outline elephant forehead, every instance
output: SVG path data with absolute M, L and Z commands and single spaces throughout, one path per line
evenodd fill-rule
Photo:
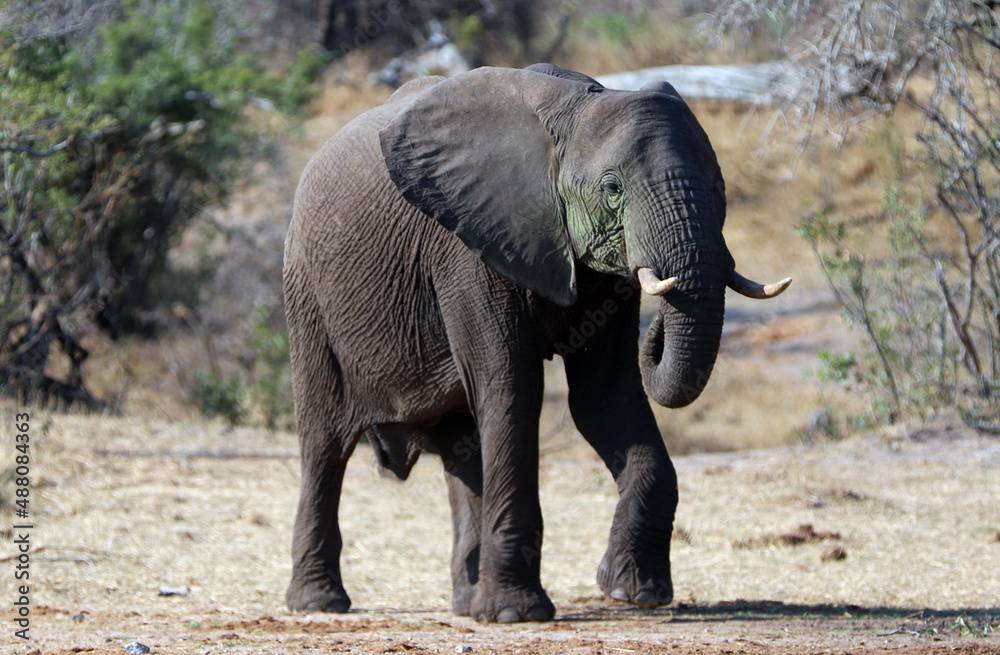
M 632 130 L 645 130 L 686 123 L 690 113 L 682 100 L 665 94 L 645 91 L 628 91 L 608 90 L 594 98 L 583 111 L 583 120 L 579 127 L 590 130 L 596 135 L 604 134 L 611 135 L 623 129 Z
M 692 156 L 701 150 L 698 136 L 691 123 L 691 114 L 681 100 L 660 93 L 611 91 L 587 107 L 579 120 L 575 134 L 579 155 L 635 164 L 650 164 L 656 167 L 693 163 Z

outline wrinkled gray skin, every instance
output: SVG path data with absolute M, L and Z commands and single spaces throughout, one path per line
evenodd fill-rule
M 669 547 L 677 496 L 676 477 L 644 392 L 668 408 L 687 405 L 702 392 L 716 359 L 723 323 L 725 286 L 735 266 L 723 240 L 724 184 L 712 146 L 683 100 L 664 82 L 634 93 L 605 89 L 586 76 L 543 64 L 523 70 L 481 68 L 447 80 L 427 77 L 402 86 L 385 104 L 356 118 L 324 145 L 302 174 L 285 251 L 284 284 L 303 478 L 293 541 L 294 569 L 286 600 L 291 609 L 346 612 L 351 604 L 341 582 L 338 505 L 346 462 L 362 434 L 368 436 L 383 468 L 404 479 L 423 449 L 443 458 L 454 523 L 453 611 L 485 621 L 549 621 L 555 611 L 539 580 L 542 519 L 538 497 L 538 427 L 543 395 L 542 361 L 556 353 L 564 357 L 571 413 L 578 428 L 611 469 L 620 493 L 606 553 L 598 569 L 598 584 L 611 597 L 649 608 L 672 600 Z M 680 283 L 664 296 L 640 349 L 638 341 L 639 299 L 635 273 L 642 266 Z

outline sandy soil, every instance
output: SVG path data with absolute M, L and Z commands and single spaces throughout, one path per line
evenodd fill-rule
M 583 445 L 566 445 L 542 457 L 542 498 L 546 524 L 542 579 L 558 607 L 557 621 L 547 625 L 489 626 L 449 614 L 447 561 L 451 535 L 440 462 L 425 456 L 405 484 L 379 479 L 368 448 L 359 449 L 348 472 L 343 507 L 345 581 L 356 608 L 347 616 L 288 614 L 282 595 L 290 572 L 289 544 L 297 490 L 297 451 L 294 435 L 201 424 L 154 423 L 133 418 L 109 419 L 39 415 L 34 418 L 31 643 L 13 639 L 13 611 L 3 611 L 0 653 L 121 652 L 135 640 L 160 653 L 352 652 L 643 653 L 997 652 L 1000 608 L 1000 442 L 945 420 L 929 427 L 823 445 L 676 457 L 682 495 L 672 556 L 677 601 L 656 612 L 627 608 L 602 597 L 593 580 L 617 495 L 609 475 Z M 1 590 L 5 599 L 13 598 L 13 532 L 5 512 Z M 185 588 L 186 596 L 160 596 L 161 588 Z

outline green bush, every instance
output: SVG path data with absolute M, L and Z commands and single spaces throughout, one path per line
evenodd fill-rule
M 650 30 L 648 15 L 641 13 L 632 16 L 619 12 L 607 13 L 597 12 L 587 16 L 584 21 L 584 30 L 588 35 L 604 41 L 616 50 L 624 50 L 636 40 L 647 34 Z
M 317 91 L 315 81 L 323 67 L 329 63 L 330 59 L 329 55 L 316 47 L 310 47 L 300 51 L 285 73 L 274 93 L 277 99 L 277 108 L 286 113 L 294 113 L 314 98 Z
M 893 422 L 909 416 L 924 417 L 943 407 L 957 407 L 972 424 L 996 419 L 996 407 L 991 402 L 999 391 L 996 375 L 1000 362 L 996 318 L 1000 313 L 1000 270 L 991 259 L 997 240 L 995 229 L 976 231 L 967 224 L 932 213 L 923 198 L 925 192 L 912 181 L 929 177 L 923 170 L 931 162 L 909 158 L 902 152 L 901 137 L 890 133 L 873 140 L 873 152 L 885 153 L 886 180 L 881 208 L 871 216 L 835 221 L 819 211 L 802 218 L 798 232 L 809 241 L 842 309 L 845 322 L 862 330 L 870 347 L 857 358 L 850 353 L 836 356 L 821 353 L 821 377 L 843 384 L 852 372 L 875 393 L 871 403 L 872 415 L 881 422 Z M 964 246 L 956 251 L 955 242 Z
M 816 375 L 823 382 L 836 384 L 846 388 L 850 386 L 853 371 L 858 364 L 855 356 L 852 352 L 834 353 L 824 349 L 818 353 L 820 365 Z
M 88 353 L 78 342 L 81 333 L 96 326 L 115 338 L 128 333 L 152 334 L 157 326 L 156 311 L 163 302 L 195 299 L 171 297 L 184 289 L 171 283 L 166 254 L 182 230 L 207 206 L 224 200 L 236 181 L 269 146 L 271 134 L 244 110 L 250 103 L 292 112 L 311 97 L 310 81 L 324 61 L 317 51 L 303 52 L 282 79 L 268 74 L 253 56 L 244 54 L 237 27 L 219 21 L 208 0 L 179 0 L 169 3 L 125 0 L 121 20 L 101 25 L 97 49 L 65 38 L 55 41 L 0 31 L 0 185 L 6 190 L 0 197 L 0 268 L 11 272 L 0 291 L 0 391 L 100 406 L 85 390 L 81 366 Z M 54 380 L 46 374 L 46 364 L 56 347 L 70 359 L 70 375 Z
M 238 376 L 229 377 L 224 379 L 213 373 L 197 373 L 194 380 L 195 396 L 202 414 L 207 417 L 221 416 L 232 426 L 241 424 L 246 416 L 246 387 L 242 378 Z
M 454 42 L 459 49 L 463 51 L 472 51 L 479 45 L 484 33 L 484 25 L 482 19 L 477 15 L 472 15 L 453 20 L 450 26 L 450 32 Z
M 254 328 L 253 348 L 257 356 L 254 366 L 255 383 L 253 397 L 261 412 L 265 426 L 272 430 L 278 427 L 279 421 L 283 417 L 289 417 L 294 411 L 289 364 L 289 342 L 287 330 L 283 326 L 277 329 L 272 327 L 268 319 L 268 312 L 261 307 Z

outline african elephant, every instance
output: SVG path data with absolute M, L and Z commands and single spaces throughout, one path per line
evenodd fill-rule
M 543 395 L 543 360 L 559 353 L 564 360 L 572 415 L 580 432 L 609 467 L 620 492 L 608 545 L 597 574 L 599 586 L 613 598 L 649 608 L 672 601 L 669 548 L 677 495 L 676 476 L 643 389 L 662 406 L 679 407 L 695 401 L 709 378 L 721 339 L 726 286 L 761 299 L 778 294 L 790 280 L 764 287 L 738 275 L 722 235 L 726 206 L 723 178 L 708 138 L 683 100 L 668 83 L 654 83 L 637 92 L 609 91 L 587 76 L 543 64 L 523 70 L 482 68 L 448 79 L 423 77 L 400 88 L 383 105 L 360 115 L 332 137 L 308 163 L 298 187 L 286 243 L 283 278 L 302 473 L 293 544 L 293 574 L 286 598 L 290 609 L 346 612 L 351 603 L 341 581 L 338 505 L 347 461 L 362 434 L 369 438 L 380 466 L 404 480 L 422 450 L 443 459 L 453 517 L 453 611 L 489 622 L 552 620 L 555 609 L 539 581 L 542 522 L 538 496 L 539 418 Z M 658 311 L 639 348 L 639 287 L 661 298 Z

